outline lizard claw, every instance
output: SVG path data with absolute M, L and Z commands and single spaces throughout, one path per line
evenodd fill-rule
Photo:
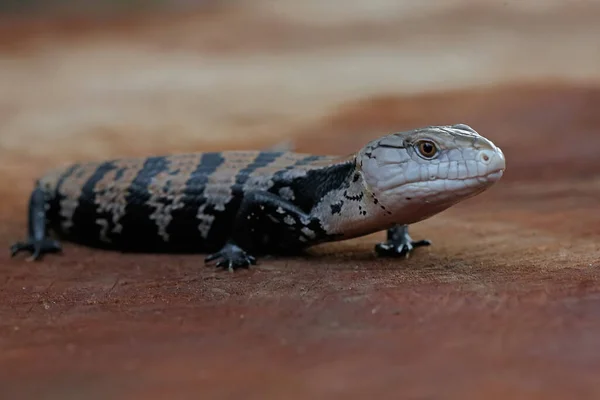
M 217 260 L 215 267 L 220 268 L 226 268 L 231 272 L 238 268 L 242 267 L 247 268 L 251 265 L 256 264 L 256 258 L 246 252 L 235 244 L 228 243 L 219 251 L 209 255 L 205 258 L 205 262 L 208 263 Z

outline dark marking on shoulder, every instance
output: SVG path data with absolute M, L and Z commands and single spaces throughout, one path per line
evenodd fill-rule
M 367 215 L 367 211 L 364 209 L 363 209 L 362 205 L 359 205 L 359 214 L 363 216 Z
M 344 202 L 343 200 L 339 200 L 341 201 L 338 203 L 331 204 L 331 211 L 332 215 L 335 214 L 341 214 L 341 212 Z
M 288 182 L 285 181 L 277 183 L 280 185 L 274 189 L 278 191 L 281 186 L 290 186 L 293 190 L 295 194 L 295 198 L 294 203 L 305 212 L 309 212 L 325 195 L 333 190 L 342 188 L 349 187 L 351 177 L 355 170 L 355 165 L 353 161 L 345 161 L 347 162 L 333 164 L 328 166 L 310 169 L 303 175 L 294 178 Z
M 359 194 L 355 195 L 349 195 L 346 189 L 343 194 L 344 197 L 349 200 L 354 201 L 359 201 L 363 199 L 364 195 L 364 193 L 363 192 L 359 192 Z

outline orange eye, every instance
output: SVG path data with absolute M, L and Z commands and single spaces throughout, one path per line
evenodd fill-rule
M 434 157 L 437 154 L 438 150 L 435 144 L 432 142 L 428 140 L 423 140 L 419 142 L 418 141 L 417 147 L 418 151 L 422 157 L 427 158 L 429 159 Z

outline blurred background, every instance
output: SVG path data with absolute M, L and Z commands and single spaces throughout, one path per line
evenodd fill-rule
M 230 0 L 214 1 L 34 1 L 1 1 L 0 7 L 0 156 L 3 160 L 0 172 L 22 190 L 30 189 L 30 181 L 15 178 L 64 161 L 133 153 L 142 154 L 228 147 L 260 147 L 292 138 L 304 150 L 342 153 L 352 151 L 369 137 L 426 124 L 465 122 L 501 144 L 519 136 L 521 145 L 536 145 L 528 140 L 546 140 L 552 151 L 547 157 L 560 157 L 562 139 L 580 128 L 577 116 L 583 114 L 589 127 L 599 100 L 595 87 L 600 76 L 599 1 L 529 0 L 520 1 L 426 0 L 420 2 L 383 0 L 361 1 Z M 555 130 L 559 136 L 539 136 L 532 130 Z M 519 160 L 511 156 L 508 169 L 512 172 Z M 313 138 L 319 138 L 321 148 L 310 145 Z M 599 135 L 587 138 L 600 146 Z
M 205 372 L 188 368 L 196 362 L 216 362 L 223 376 L 229 376 L 223 360 L 243 364 L 233 350 L 223 356 L 193 347 L 218 343 L 208 330 L 192 345 L 184 328 L 171 337 L 175 315 L 183 321 L 203 315 L 214 324 L 239 328 L 238 312 L 256 318 L 248 331 L 257 350 L 235 387 L 206 384 L 213 396 L 252 388 L 264 398 L 345 394 L 389 395 L 398 382 L 418 399 L 436 392 L 427 376 L 436 376 L 437 387 L 466 398 L 577 398 L 600 390 L 592 373 L 600 364 L 589 352 L 600 345 L 597 290 L 600 231 L 600 133 L 600 0 L 369 0 L 266 0 L 142 1 L 4 0 L 0 2 L 0 208 L 2 246 L 24 234 L 26 200 L 35 178 L 49 168 L 74 161 L 189 151 L 262 148 L 290 141 L 298 151 L 348 155 L 376 136 L 425 125 L 467 123 L 505 151 L 508 170 L 499 185 L 483 195 L 415 227 L 414 236 L 432 238 L 436 246 L 402 268 L 387 269 L 367 258 L 375 239 L 358 242 L 357 247 L 332 247 L 359 258 L 352 272 L 347 261 L 327 259 L 314 270 L 301 263 L 267 264 L 287 269 L 273 280 L 268 275 L 175 283 L 198 272 L 197 259 L 180 258 L 175 269 L 152 257 L 139 261 L 150 274 L 142 279 L 138 259 L 118 268 L 95 253 L 71 249 L 71 257 L 27 270 L 17 261 L 1 268 L 6 279 L 2 316 L 8 354 L 45 373 L 39 354 L 63 360 L 64 372 L 59 381 L 47 380 L 59 399 L 71 394 L 74 365 L 94 365 L 84 354 L 106 355 L 101 385 L 87 375 L 77 381 L 86 395 L 116 391 L 110 373 L 136 374 L 149 350 L 156 364 L 135 378 L 166 383 L 158 393 L 188 393 L 161 380 L 165 369 L 192 388 Z M 284 339 L 295 350 L 262 349 L 260 336 L 270 339 L 287 322 L 297 328 Z M 217 301 L 249 307 L 231 313 L 201 307 Z M 297 301 L 306 306 L 328 303 L 317 310 L 295 306 L 284 309 L 281 302 Z M 95 325 L 95 342 L 85 335 L 108 311 L 112 322 Z M 286 351 L 303 355 L 301 365 L 287 363 Z M 137 285 L 118 286 L 124 270 Z M 307 337 L 323 346 L 308 355 Z M 166 278 L 167 289 L 142 285 Z M 26 353 L 32 342 L 45 347 L 42 353 Z M 161 320 L 163 330 L 143 339 Z M 120 299 L 119 306 L 103 295 L 109 292 Z M 89 353 L 69 352 L 87 343 Z M 387 343 L 381 335 L 396 326 Z M 112 351 L 104 353 L 103 340 L 109 340 Z M 73 304 L 95 304 L 93 311 Z M 75 358 L 60 359 L 63 350 Z M 185 291 L 187 302 L 174 294 Z M 366 383 L 365 393 L 356 385 Z

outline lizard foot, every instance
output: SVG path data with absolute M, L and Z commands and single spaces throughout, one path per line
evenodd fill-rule
M 228 242 L 221 250 L 206 257 L 204 262 L 208 263 L 212 261 L 218 260 L 215 266 L 218 268 L 226 268 L 232 272 L 236 269 L 242 267 L 246 268 L 252 265 L 256 264 L 256 259 L 252 256 L 236 245 Z
M 12 245 L 10 248 L 11 257 L 13 257 L 17 254 L 22 251 L 27 251 L 31 253 L 29 260 L 34 261 L 40 259 L 43 254 L 50 253 L 56 253 L 62 251 L 60 243 L 54 240 L 50 239 L 34 240 L 36 239 L 29 239 L 24 242 L 18 242 Z
M 397 241 L 393 241 L 389 240 L 383 243 L 379 243 L 375 246 L 375 250 L 378 256 L 387 257 L 402 257 L 408 258 L 410 254 L 417 248 L 431 245 L 431 241 L 425 239 L 425 240 L 414 241 L 409 237 L 407 237 L 406 240 Z

